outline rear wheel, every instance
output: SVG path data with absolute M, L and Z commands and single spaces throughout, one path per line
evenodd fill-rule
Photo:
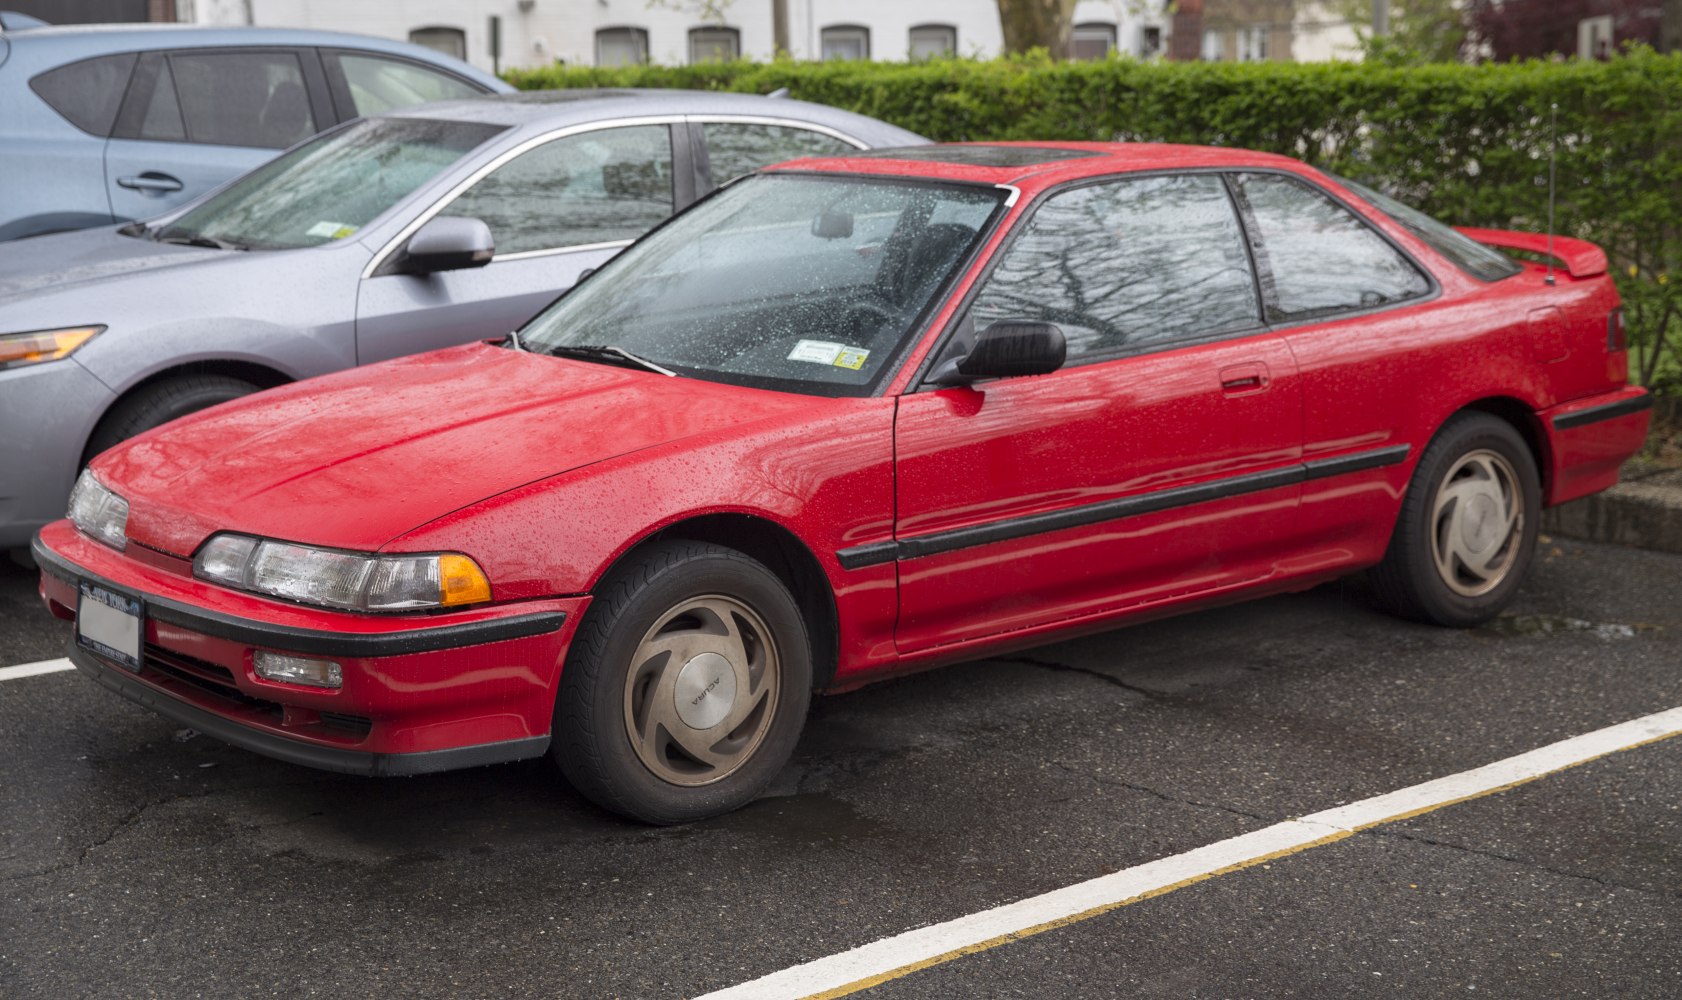
M 685 822 L 725 813 L 749 802 L 769 783 L 794 751 L 810 698 L 812 657 L 798 607 L 784 584 L 764 566 L 737 551 L 701 542 L 672 542 L 653 545 L 611 574 L 589 609 L 567 657 L 554 722 L 554 754 L 564 774 L 588 798 L 607 809 L 656 825 Z
M 1380 601 L 1397 614 L 1420 621 L 1455 627 L 1471 627 L 1493 618 L 1512 598 L 1532 557 L 1540 514 L 1540 484 L 1535 462 L 1524 441 L 1510 424 L 1486 413 L 1465 413 L 1450 419 L 1427 448 L 1410 483 L 1389 549 L 1372 576 Z
M 219 403 L 226 402 L 257 391 L 259 387 L 243 380 L 221 375 L 182 375 L 162 380 L 144 388 L 119 402 L 96 427 L 83 456 L 84 466 L 98 454 L 122 441 L 167 422 Z

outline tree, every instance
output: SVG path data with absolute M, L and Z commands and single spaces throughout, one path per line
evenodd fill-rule
M 1006 53 L 1022 53 L 1034 48 L 1045 48 L 1055 60 L 1066 58 L 1073 14 L 1077 0 L 997 0 Z
M 1384 36 L 1375 35 L 1371 27 L 1373 14 L 1372 0 L 1341 0 L 1339 10 L 1355 28 L 1366 60 L 1387 65 L 1415 65 L 1438 62 L 1458 62 L 1464 57 L 1469 35 L 1463 0 L 1400 0 L 1390 5 L 1389 30 Z
M 1659 43 L 1660 3 L 1655 0 L 1470 0 L 1467 9 L 1469 23 L 1480 46 L 1496 61 L 1558 55 L 1575 56 L 1578 51 L 1578 24 L 1586 18 L 1611 14 L 1615 24 L 1614 44 L 1619 47 L 1629 42 Z M 1675 0 L 1666 0 L 1666 6 L 1674 5 Z

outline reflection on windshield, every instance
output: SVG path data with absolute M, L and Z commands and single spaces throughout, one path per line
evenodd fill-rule
M 526 348 L 540 353 L 566 345 L 610 345 L 683 373 L 725 381 L 834 395 L 863 395 L 872 388 L 931 301 L 971 251 L 1004 193 L 996 188 L 793 174 L 757 175 L 722 191 L 635 245 L 532 322 L 520 334 Z
M 288 249 L 313 246 L 350 236 L 503 128 L 479 123 L 397 118 L 364 119 L 322 136 L 253 171 L 154 234 L 158 239 L 200 245 L 260 249 Z

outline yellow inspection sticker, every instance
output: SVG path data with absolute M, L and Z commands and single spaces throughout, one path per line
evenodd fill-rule
M 807 340 L 800 340 L 788 356 L 788 360 L 794 360 L 859 370 L 868 358 L 871 351 L 837 343 Z

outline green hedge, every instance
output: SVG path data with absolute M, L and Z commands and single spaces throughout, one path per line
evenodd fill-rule
M 1129 140 L 1224 144 L 1285 153 L 1381 187 L 1454 224 L 1543 231 L 1546 224 L 1547 160 L 1553 135 L 1558 134 L 1558 231 L 1602 244 L 1614 258 L 1634 341 L 1633 376 L 1662 389 L 1682 391 L 1682 101 L 1682 57 L 1640 51 L 1615 61 L 1395 67 L 1349 64 L 1144 63 L 1121 59 L 1090 63 L 1056 63 L 1041 57 L 896 63 L 774 61 L 614 69 L 551 67 L 506 74 L 517 87 L 671 87 L 767 93 L 785 87 L 793 97 L 842 107 L 886 120 L 938 140 L 1035 139 Z M 1551 104 L 1558 104 L 1557 133 L 1549 127 Z

